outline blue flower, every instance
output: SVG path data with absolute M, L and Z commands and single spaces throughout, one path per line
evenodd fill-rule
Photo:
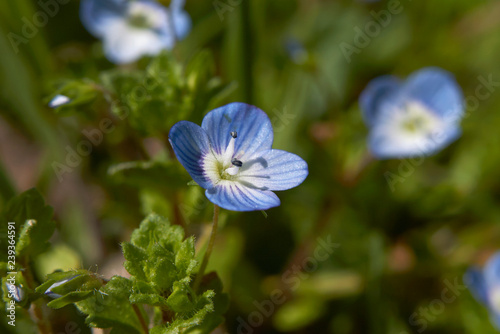
M 281 150 L 272 149 L 273 131 L 271 123 L 267 115 L 256 107 L 242 103 L 231 103 L 208 113 L 203 120 L 201 127 L 191 122 L 183 121 L 176 123 L 169 132 L 169 140 L 179 161 L 186 169 L 195 182 L 205 189 L 207 198 L 216 205 L 229 210 L 242 211 L 265 210 L 280 205 L 280 200 L 273 191 L 286 190 L 297 186 L 303 182 L 308 174 L 308 167 L 306 162 L 298 156 Z
M 482 270 L 478 268 L 472 268 L 468 270 L 463 279 L 476 299 L 487 307 L 490 313 L 492 323 L 500 330 L 500 252 L 498 252 L 490 258 Z
M 82 0 L 80 14 L 82 22 L 89 32 L 103 41 L 104 52 L 109 60 L 116 63 L 130 63 L 145 55 L 155 55 L 165 49 L 171 49 L 177 40 L 186 36 L 191 27 L 191 20 L 187 13 L 183 10 L 184 0 L 172 0 L 170 8 L 166 8 L 154 0 Z
M 464 114 L 463 94 L 453 76 L 448 72 L 438 68 L 425 68 L 413 73 L 404 83 L 394 76 L 382 76 L 371 81 L 360 96 L 360 105 L 365 122 L 370 129 L 369 140 L 369 146 L 374 156 L 381 159 L 414 157 L 431 155 L 441 150 L 457 139 L 461 134 L 459 123 Z

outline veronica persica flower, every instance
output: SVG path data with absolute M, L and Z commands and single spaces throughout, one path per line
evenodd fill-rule
M 308 164 L 297 155 L 280 150 L 272 149 L 273 137 L 272 125 L 266 113 L 256 107 L 242 103 L 231 103 L 208 113 L 203 120 L 201 127 L 191 122 L 183 121 L 176 123 L 169 132 L 169 140 L 179 161 L 198 184 L 205 189 L 207 198 L 216 205 L 229 210 L 242 211 L 265 210 L 280 205 L 280 200 L 273 191 L 286 190 L 297 186 L 303 182 L 308 174 Z
M 370 129 L 369 140 L 369 146 L 374 156 L 380 159 L 413 157 L 431 155 L 441 150 L 457 139 L 461 134 L 459 123 L 464 114 L 463 95 L 453 76 L 448 72 L 438 68 L 425 68 L 413 73 L 405 82 L 393 76 L 382 76 L 371 81 L 360 96 L 360 105 L 365 122 Z
M 500 252 L 498 252 L 492 256 L 485 265 L 483 269 L 473 268 L 469 269 L 464 278 L 464 280 L 476 299 L 487 307 L 490 313 L 492 322 L 500 331 Z
M 166 8 L 154 0 L 82 0 L 80 14 L 82 22 L 89 32 L 103 41 L 104 52 L 109 60 L 116 63 L 130 63 L 145 55 L 155 55 L 165 49 L 171 49 L 174 45 L 176 40 L 185 37 L 191 28 L 191 20 L 187 13 L 183 10 L 184 0 L 172 0 L 170 7 Z

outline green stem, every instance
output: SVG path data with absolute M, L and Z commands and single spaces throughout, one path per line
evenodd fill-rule
M 215 238 L 218 224 L 219 212 L 219 206 L 214 205 L 214 210 L 212 230 L 211 233 L 207 249 L 204 256 L 203 260 L 193 285 L 193 289 L 196 293 L 199 287 L 209 260 L 215 242 Z
M 43 304 L 40 298 L 32 303 L 33 311 L 36 318 L 35 322 L 38 328 L 39 333 L 44 334 L 52 334 L 53 332 L 49 321 L 45 317 L 43 309 Z M 36 289 L 36 284 L 33 276 L 29 266 L 28 266 L 26 261 L 22 261 L 20 262 L 26 270 L 21 271 L 24 278 L 27 286 L 32 290 Z

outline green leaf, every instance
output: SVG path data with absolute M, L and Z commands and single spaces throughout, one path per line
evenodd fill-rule
M 191 238 L 184 240 L 184 233 L 181 227 L 177 226 L 170 226 L 168 220 L 155 214 L 151 214 L 141 223 L 140 228 L 134 231 L 131 237 L 131 242 L 123 244 L 124 256 L 126 260 L 124 266 L 136 279 L 152 283 L 155 289 L 159 289 L 160 292 L 166 291 L 170 291 L 175 281 L 183 279 L 190 276 L 196 267 L 197 263 L 194 257 L 194 240 Z
M 63 82 L 60 87 L 49 97 L 45 101 L 46 105 L 57 95 L 62 95 L 68 97 L 70 101 L 54 109 L 56 113 L 65 115 L 84 110 L 88 110 L 87 108 L 83 109 L 83 108 L 96 100 L 100 93 L 96 84 L 88 79 L 76 80 Z
M 49 240 L 55 229 L 55 224 L 52 219 L 53 214 L 53 210 L 50 206 L 46 206 L 43 198 L 39 192 L 35 189 L 31 189 L 14 198 L 8 202 L 4 210 L 0 215 L 2 223 L 0 226 L 0 235 L 8 235 L 8 227 L 7 222 L 15 222 L 15 233 L 18 238 L 16 244 L 17 259 L 22 260 L 39 254 L 45 251 L 49 246 Z M 7 249 L 9 239 L 2 237 L 0 240 L 0 249 Z M 7 262 L 7 252 L 2 252 L 0 256 L 0 261 Z
M 48 303 L 46 305 L 54 309 L 58 309 L 73 303 L 81 301 L 86 299 L 92 296 L 95 292 L 96 291 L 76 291 L 68 293 L 67 294 Z
M 130 302 L 134 304 L 145 304 L 155 306 L 168 307 L 167 299 L 161 295 L 161 291 L 152 285 L 144 281 L 132 279 L 133 281 L 133 288 L 132 293 L 130 297 Z
M 95 294 L 98 289 L 101 288 L 104 282 L 99 276 L 91 272 L 81 269 L 83 270 L 74 270 L 63 272 L 57 272 L 47 275 L 47 280 L 34 290 L 39 294 L 47 294 L 49 297 L 60 296 L 46 304 L 50 307 L 57 309 L 65 306 L 88 298 Z
M 216 294 L 212 299 L 214 310 L 206 314 L 201 322 L 197 325 L 189 329 L 184 333 L 197 334 L 201 334 L 210 333 L 221 324 L 224 320 L 223 314 L 229 309 L 229 298 L 228 294 L 222 292 L 223 289 L 222 282 L 215 272 L 211 272 L 203 277 L 201 288 L 208 291 L 212 291 Z
M 173 286 L 173 290 L 171 294 L 167 300 L 167 302 L 171 310 L 177 313 L 188 313 L 192 311 L 195 306 L 194 301 L 193 292 L 189 284 L 190 280 L 188 277 L 180 281 L 174 282 Z
M 153 327 L 150 332 L 152 334 L 174 334 L 185 333 L 190 330 L 201 324 L 207 316 L 214 311 L 214 306 L 212 300 L 216 294 L 211 290 L 205 292 L 200 296 L 199 296 L 195 304 L 195 312 L 184 317 L 177 314 L 178 318 L 169 324 Z M 210 332 L 206 332 L 207 334 Z
M 182 272 L 188 275 L 192 274 L 196 268 L 197 264 L 197 260 L 194 260 L 195 256 L 195 246 L 194 237 L 189 237 L 182 243 L 175 256 L 175 264 L 178 269 Z
M 124 334 L 135 334 L 142 333 L 141 325 L 137 315 L 129 301 L 129 295 L 132 288 L 132 282 L 125 278 L 118 276 L 114 276 L 107 284 L 95 293 L 93 297 L 87 299 L 76 303 L 78 309 L 87 315 L 86 322 L 89 326 L 99 328 L 113 328 L 113 332 Z M 144 312 L 140 312 L 142 313 L 144 317 Z
M 146 275 L 143 268 L 144 262 L 147 261 L 147 253 L 143 249 L 136 246 L 130 243 L 124 242 L 126 243 L 122 243 L 122 248 L 124 256 L 127 260 L 124 264 L 125 269 L 133 276 L 141 280 L 146 280 Z

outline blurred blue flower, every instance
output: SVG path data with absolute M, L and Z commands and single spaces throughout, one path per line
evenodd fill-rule
M 401 158 L 432 155 L 447 146 L 461 135 L 459 123 L 464 114 L 463 93 L 452 75 L 448 72 L 438 68 L 424 68 L 414 73 L 404 82 L 393 76 L 382 76 L 371 81 L 360 96 L 360 105 L 365 122 L 370 129 L 369 145 L 374 156 L 380 159 Z
M 80 16 L 82 21 L 89 32 L 103 41 L 104 52 L 109 60 L 115 63 L 130 63 L 145 55 L 155 55 L 165 49 L 171 49 L 177 40 L 186 36 L 191 27 L 191 21 L 189 15 L 183 10 L 184 0 L 172 0 L 170 7 L 166 8 L 154 0 L 81 0 Z
M 68 97 L 64 95 L 59 94 L 55 96 L 54 97 L 49 103 L 48 106 L 51 108 L 56 108 L 71 102 L 71 99 Z
M 487 262 L 482 270 L 474 267 L 468 270 L 464 277 L 464 281 L 476 299 L 487 307 L 490 313 L 492 323 L 500 330 L 500 252 L 496 252 Z
M 242 211 L 265 210 L 280 205 L 280 200 L 272 191 L 286 190 L 297 186 L 303 182 L 308 174 L 308 167 L 306 162 L 298 156 L 284 151 L 272 149 L 273 133 L 271 122 L 266 113 L 256 107 L 242 103 L 231 103 L 208 113 L 203 120 L 201 127 L 191 122 L 183 121 L 176 123 L 169 132 L 169 140 L 179 161 L 198 184 L 205 189 L 207 198 L 216 205 L 229 210 Z

